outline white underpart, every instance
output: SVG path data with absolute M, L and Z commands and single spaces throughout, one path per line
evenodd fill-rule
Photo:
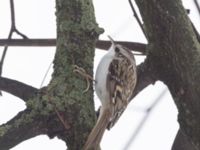
M 112 47 L 111 47 L 108 52 L 108 53 L 104 55 L 99 64 L 96 71 L 95 79 L 96 83 L 95 86 L 95 90 L 102 104 L 102 107 L 107 106 L 108 106 L 109 99 L 109 95 L 107 90 L 106 87 L 106 82 L 107 78 L 108 70 L 110 63 L 113 59 L 115 54 L 114 48 Z

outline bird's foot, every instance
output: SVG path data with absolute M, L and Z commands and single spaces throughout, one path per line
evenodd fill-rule
M 76 73 L 80 74 L 82 76 L 86 79 L 87 85 L 86 89 L 82 91 L 84 92 L 83 93 L 87 92 L 89 90 L 90 86 L 90 82 L 89 81 L 91 80 L 95 82 L 95 81 L 92 76 L 88 74 L 85 70 L 84 68 L 83 70 L 83 68 L 76 65 L 74 65 L 74 69 L 73 72 Z

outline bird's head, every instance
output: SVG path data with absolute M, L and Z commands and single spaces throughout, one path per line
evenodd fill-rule
M 114 53 L 116 56 L 121 55 L 125 56 L 126 57 L 131 60 L 132 60 L 136 61 L 135 60 L 133 53 L 127 48 L 121 45 L 116 43 L 109 35 L 108 38 L 109 38 L 111 42 L 111 46 L 109 50 L 110 52 L 111 50 L 113 54 Z

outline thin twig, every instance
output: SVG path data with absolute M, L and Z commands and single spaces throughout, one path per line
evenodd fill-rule
M 12 0 L 10 0 L 10 4 L 11 18 L 11 25 L 14 29 L 15 23 L 15 14 L 14 1 Z
M 7 43 L 4 48 L 3 52 L 0 63 L 0 77 L 2 75 L 3 65 L 5 58 L 5 57 L 7 53 L 8 47 Z M 10 32 L 8 36 L 8 40 L 10 40 L 12 36 L 13 33 L 11 29 Z
M 9 39 L 11 40 L 5 39 L 0 39 L 0 46 L 6 46 L 4 45 L 13 46 L 41 46 L 39 47 L 45 46 L 43 47 L 50 46 L 56 46 L 56 39 Z M 143 54 L 146 54 L 146 47 L 147 45 L 143 43 L 134 42 L 122 41 L 116 41 L 117 44 L 120 44 L 136 52 L 139 52 Z M 110 41 L 102 40 L 98 40 L 96 43 L 96 48 L 102 49 L 107 51 L 111 44 Z
M 12 34 L 15 32 L 19 35 L 24 39 L 27 39 L 27 36 L 23 34 L 16 29 L 15 20 L 15 16 L 14 1 L 12 0 L 10 0 L 10 4 L 11 18 L 11 28 L 7 39 L 10 40 L 12 38 Z M 8 45 L 5 45 L 1 59 L 0 64 L 0 76 L 2 76 L 2 73 L 4 61 L 7 53 L 8 47 Z M 2 95 L 2 94 L 0 90 L 0 95 Z
M 53 61 L 52 61 L 49 66 L 44 76 L 40 85 L 40 87 L 41 89 L 47 76 L 53 63 Z
M 190 21 L 194 32 L 196 36 L 199 43 L 200 43 L 200 35 L 197 30 L 193 23 L 191 22 L 193 21 Z
M 27 39 L 27 36 L 21 33 L 16 29 L 15 20 L 15 16 L 14 5 L 14 1 L 12 0 L 10 0 L 10 4 L 11 18 L 11 28 L 7 39 L 10 40 L 12 38 L 12 34 L 15 32 L 19 35 L 23 37 L 25 39 Z M 8 48 L 8 47 L 7 43 L 4 48 L 0 63 L 0 76 L 2 75 L 3 65 L 7 52 Z
M 137 13 L 134 8 L 133 4 L 131 0 L 129 0 L 129 3 L 133 12 L 133 14 L 137 21 L 141 29 L 142 30 L 144 35 L 145 35 L 145 36 L 147 40 L 147 36 L 142 24 L 137 14 Z
M 200 16 L 200 6 L 198 2 L 196 1 L 198 0 L 194 0 L 194 2 L 196 6 L 199 13 Z
M 136 137 L 142 129 L 142 128 L 146 122 L 150 115 L 153 109 L 157 106 L 158 102 L 160 102 L 164 95 L 165 95 L 167 91 L 168 90 L 164 89 L 155 100 L 151 105 L 151 106 L 147 108 L 145 112 L 145 116 L 143 117 L 141 121 L 138 125 L 135 131 L 131 137 L 128 141 L 124 148 L 123 149 L 123 150 L 127 150 L 130 146 Z
M 12 35 L 12 33 L 16 32 L 14 33 L 16 33 L 24 39 L 28 39 L 26 38 L 28 37 L 19 31 L 18 30 L 16 27 L 15 20 L 15 14 L 14 1 L 12 0 L 10 0 L 10 4 L 11 16 L 11 31 L 10 29 L 11 34 L 10 39 Z

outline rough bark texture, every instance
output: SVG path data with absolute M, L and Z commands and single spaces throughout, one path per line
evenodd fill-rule
M 56 136 L 66 142 L 66 144 L 69 150 L 77 150 L 81 149 L 95 121 L 95 114 L 94 110 L 92 81 L 90 81 L 91 86 L 87 92 L 83 93 L 87 86 L 87 82 L 84 77 L 74 71 L 76 65 L 83 68 L 89 75 L 93 75 L 93 62 L 95 45 L 99 35 L 103 30 L 99 28 L 95 20 L 93 5 L 91 0 L 57 0 L 56 3 L 57 29 L 57 45 L 56 54 L 54 60 L 54 70 L 50 84 L 48 86 L 41 89 L 37 89 L 23 83 L 14 80 L 3 78 L 0 79 L 0 89 L 10 93 L 20 98 L 26 102 L 27 108 L 8 122 L 0 126 L 0 150 L 7 150 L 13 147 L 23 141 L 38 135 L 45 134 L 52 138 Z
M 4 77 L 0 77 L 0 89 L 11 94 L 20 98 L 25 101 L 26 101 L 36 94 L 37 92 L 38 94 L 38 89 L 15 80 L 9 79 Z
M 179 130 L 176 136 L 175 141 L 172 147 L 172 150 L 195 150 L 196 149 L 188 139 L 188 137 L 183 134 L 181 130 Z
M 81 148 L 84 143 L 87 136 L 93 125 L 95 117 L 93 101 L 93 88 L 92 90 L 93 81 L 90 81 L 91 86 L 89 92 L 83 93 L 84 89 L 87 87 L 86 80 L 83 76 L 74 72 L 75 65 L 84 68 L 86 72 L 91 75 L 93 74 L 93 65 L 95 42 L 97 41 L 98 35 L 103 32 L 98 26 L 95 21 L 93 5 L 91 0 L 84 0 L 86 1 L 78 0 L 57 0 L 56 5 L 57 13 L 56 11 L 57 21 L 57 50 L 54 61 L 54 69 L 53 78 L 48 88 L 48 92 L 52 93 L 53 98 L 52 99 L 60 110 L 63 110 L 66 118 L 70 127 L 67 135 L 63 134 L 60 138 L 66 141 L 69 150 L 81 149 Z
M 147 61 L 153 65 L 156 72 L 157 78 L 165 83 L 168 87 L 172 95 L 177 107 L 179 112 L 178 119 L 180 126 L 182 132 L 188 136 L 190 140 L 195 146 L 199 150 L 200 148 L 200 98 L 200 85 L 199 87 L 200 79 L 200 46 L 195 35 L 190 22 L 180 0 L 147 0 L 135 0 L 140 10 L 144 23 L 149 42 L 148 51 Z
M 74 72 L 74 66 L 76 65 L 85 69 L 88 74 L 92 75 L 95 42 L 97 41 L 98 36 L 102 31 L 98 26 L 95 21 L 93 6 L 91 0 L 56 0 L 57 32 L 57 47 L 54 62 L 54 71 L 51 82 L 48 86 L 41 89 L 37 89 L 33 87 L 17 81 L 5 78 L 0 78 L 0 90 L 8 92 L 20 98 L 26 102 L 27 108 L 8 122 L 0 126 L 0 150 L 8 150 L 23 141 L 38 135 L 45 134 L 51 138 L 56 136 L 65 141 L 69 150 L 77 150 L 81 149 L 95 121 L 95 115 L 93 101 L 93 90 L 91 86 L 87 93 L 82 93 L 87 86 L 85 78 L 79 74 Z M 182 149 L 179 143 L 185 143 L 188 148 L 184 145 L 185 150 L 200 149 L 200 85 L 200 46 L 194 31 L 180 0 L 135 0 L 140 10 L 144 23 L 149 43 L 148 45 L 129 45 L 131 43 L 123 42 L 131 47 L 135 46 L 142 49 L 142 53 L 147 53 L 147 57 L 144 63 L 138 66 L 138 82 L 135 90 L 132 96 L 133 97 L 147 86 L 158 80 L 163 81 L 168 87 L 173 97 L 179 112 L 179 116 L 180 130 L 173 146 L 173 150 L 177 150 Z M 103 47 L 107 47 L 109 44 L 104 42 Z

